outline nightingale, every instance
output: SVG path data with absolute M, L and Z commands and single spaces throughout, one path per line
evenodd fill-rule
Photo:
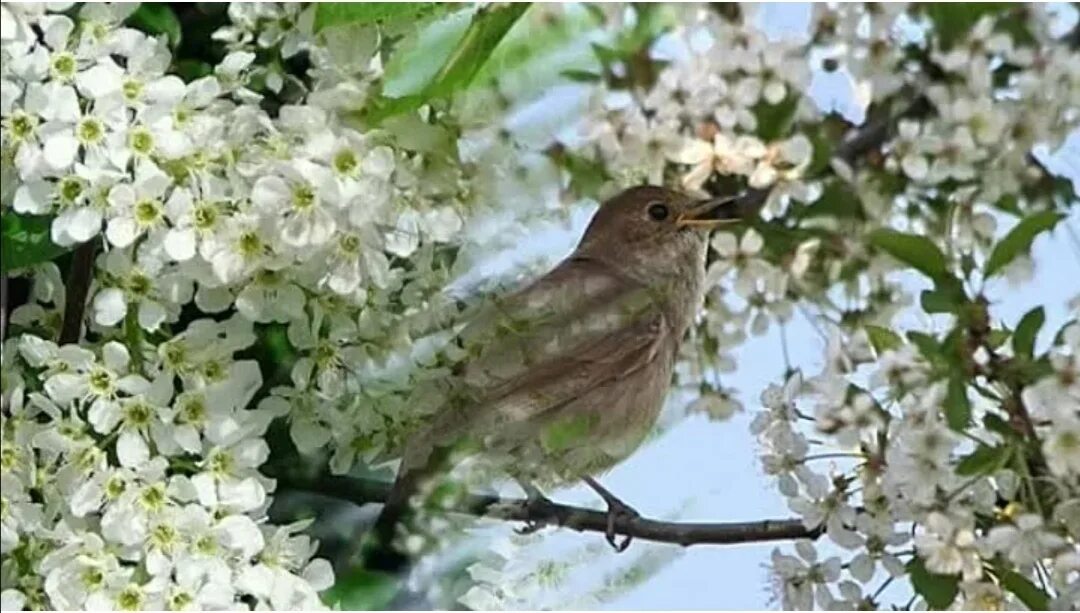
M 660 413 L 671 379 L 680 344 L 700 305 L 709 229 L 739 219 L 733 196 L 701 200 L 661 186 L 631 187 L 600 205 L 575 250 L 549 273 L 520 290 L 491 302 L 462 330 L 456 341 L 466 354 L 454 376 L 445 382 L 445 399 L 430 421 L 406 443 L 396 479 L 362 554 L 366 568 L 400 573 L 409 559 L 392 544 L 398 527 L 410 510 L 410 500 L 424 483 L 449 469 L 451 453 L 488 457 L 498 470 L 519 481 L 530 500 L 542 496 L 540 487 L 585 481 L 608 503 L 608 542 L 620 552 L 630 543 L 628 538 L 616 544 L 615 516 L 636 513 L 593 478 L 629 456 L 647 436 Z

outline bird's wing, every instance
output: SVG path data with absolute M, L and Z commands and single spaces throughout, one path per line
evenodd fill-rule
M 572 257 L 531 285 L 489 306 L 461 334 L 462 346 L 472 354 L 460 375 L 460 383 L 427 429 L 410 442 L 406 457 L 406 467 L 423 463 L 433 446 L 452 444 L 464 437 L 483 438 L 513 424 L 532 420 L 584 394 L 588 390 L 631 374 L 660 358 L 666 349 L 665 340 L 674 338 L 655 290 L 618 275 L 602 262 Z

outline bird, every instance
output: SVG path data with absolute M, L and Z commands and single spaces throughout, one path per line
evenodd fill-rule
M 521 484 L 529 499 L 543 498 L 541 487 L 584 482 L 597 492 L 608 506 L 607 540 L 618 552 L 629 546 L 629 536 L 617 544 L 614 528 L 618 515 L 637 515 L 633 509 L 602 486 L 595 478 L 629 456 L 649 434 L 664 403 L 681 342 L 694 319 L 702 299 L 709 230 L 740 221 L 736 195 L 700 199 L 662 186 L 643 185 L 629 188 L 600 204 L 575 249 L 550 272 L 519 290 L 489 301 L 462 330 L 455 341 L 466 357 L 445 383 L 445 399 L 426 424 L 406 441 L 395 482 L 375 523 L 367 533 L 361 560 L 367 569 L 401 574 L 411 559 L 393 544 L 401 524 L 410 513 L 410 500 L 428 483 L 446 471 L 455 456 L 491 457 L 496 468 Z

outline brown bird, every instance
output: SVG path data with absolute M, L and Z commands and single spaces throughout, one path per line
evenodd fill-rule
M 365 549 L 364 562 L 367 567 L 396 572 L 405 566 L 408 558 L 391 546 L 398 526 L 410 509 L 409 501 L 424 483 L 447 470 L 451 451 L 482 457 L 521 483 L 530 498 L 541 496 L 539 486 L 585 481 L 607 502 L 609 517 L 608 541 L 620 551 L 630 542 L 615 543 L 614 525 L 617 514 L 637 514 L 592 478 L 629 456 L 648 435 L 663 405 L 680 344 L 700 304 L 709 229 L 739 220 L 732 198 L 699 200 L 663 187 L 644 186 L 628 189 L 601 205 L 576 249 L 552 271 L 523 289 L 490 303 L 459 335 L 460 346 L 468 353 L 459 372 L 447 385 L 446 400 L 427 426 L 407 442 L 397 479 L 372 532 L 376 544 Z

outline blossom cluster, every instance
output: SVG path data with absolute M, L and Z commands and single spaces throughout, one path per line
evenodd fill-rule
M 386 390 L 409 381 L 382 373 L 393 350 L 407 346 L 409 326 L 426 327 L 437 308 L 427 301 L 445 279 L 433 258 L 461 227 L 457 175 L 428 182 L 424 157 L 398 147 L 393 135 L 361 132 L 340 123 L 338 109 L 359 105 L 379 68 L 372 55 L 348 57 L 363 69 L 349 72 L 333 49 L 315 46 L 299 5 L 231 5 L 232 24 L 214 35 L 229 51 L 209 75 L 185 82 L 172 71 L 168 40 L 122 25 L 138 5 L 3 5 L 2 120 L 5 213 L 52 216 L 50 238 L 58 246 L 97 245 L 84 332 L 59 346 L 66 294 L 55 263 L 20 271 L 31 276 L 30 301 L 11 312 L 11 337 L 4 343 L 3 490 L 4 608 L 229 608 L 244 604 L 277 608 L 320 608 L 318 593 L 333 584 L 333 574 L 300 525 L 272 526 L 265 521 L 275 483 L 259 471 L 270 453 L 264 436 L 271 420 L 288 417 L 296 447 L 307 453 L 335 437 L 335 470 L 347 471 L 358 451 L 378 452 L 389 420 L 377 411 L 349 414 L 334 402 L 356 398 L 358 376 L 374 371 Z M 298 354 L 289 384 L 261 394 L 265 382 L 256 361 L 238 358 L 257 341 L 253 325 L 287 325 L 289 341 Z M 261 102 L 286 87 L 285 77 L 254 61 L 258 52 L 286 57 L 308 51 L 314 75 L 302 97 L 269 113 Z M 410 312 L 410 322 L 365 307 L 393 302 Z

